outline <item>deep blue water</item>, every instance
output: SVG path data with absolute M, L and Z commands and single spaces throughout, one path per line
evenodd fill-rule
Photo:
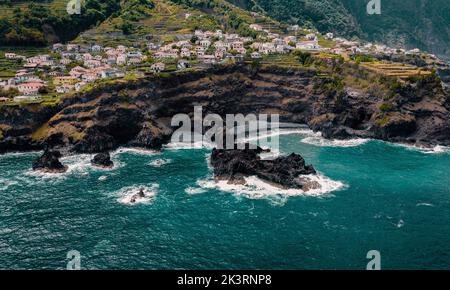
M 29 169 L 32 161 L 39 153 L 5 155 L 0 157 L 0 268 L 66 269 L 66 253 L 72 249 L 81 252 L 81 267 L 85 269 L 355 269 L 366 269 L 368 250 L 378 250 L 381 254 L 381 266 L 385 269 L 450 269 L 450 156 L 448 152 L 432 153 L 376 141 L 371 141 L 352 147 L 335 146 L 349 144 L 302 144 L 303 135 L 286 135 L 280 137 L 282 153 L 298 152 L 330 181 L 341 185 L 338 190 L 312 195 L 281 194 L 266 192 L 262 195 L 248 193 L 230 192 L 204 186 L 211 176 L 207 163 L 208 149 L 166 150 L 159 154 L 150 154 L 137 151 L 123 150 L 115 153 L 113 158 L 118 166 L 112 170 L 93 169 L 89 164 L 89 156 L 75 156 L 64 160 L 70 167 L 70 172 L 60 176 L 31 174 Z M 146 202 L 134 205 L 124 203 L 123 195 L 143 186 L 156 195 Z M 158 167 L 150 162 L 161 159 L 167 162 Z

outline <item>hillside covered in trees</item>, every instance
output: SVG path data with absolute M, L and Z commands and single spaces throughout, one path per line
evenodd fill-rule
M 20 1 L 8 0 L 0 5 L 0 45 L 30 45 L 41 46 L 58 41 L 65 41 L 73 39 L 81 32 L 102 22 L 112 14 L 120 10 L 120 0 L 85 0 L 83 3 L 81 14 L 69 15 L 66 10 L 67 0 L 46 0 Z
M 330 31 L 349 38 L 356 37 L 373 41 L 379 41 L 392 46 L 400 45 L 410 48 L 419 48 L 450 59 L 450 12 L 450 0 L 397 0 L 381 1 L 381 15 L 368 15 L 366 9 L 368 0 L 228 0 L 232 3 L 253 11 L 261 11 L 278 20 L 292 24 L 306 25 L 317 28 L 321 33 Z
M 254 20 L 248 11 L 258 12 L 286 24 L 296 24 L 317 29 L 322 32 L 332 32 L 341 36 L 381 42 L 392 46 L 417 47 L 450 60 L 450 0 L 398 0 L 382 1 L 382 15 L 367 15 L 366 6 L 369 0 L 210 0 L 83 0 L 82 13 L 78 15 L 69 15 L 64 8 L 69 0 L 5 0 L 0 5 L 0 45 L 42 46 L 59 41 L 67 41 L 75 38 L 82 32 L 96 27 L 96 32 L 120 31 L 126 34 L 141 34 L 188 29 L 218 27 L 239 32 L 244 35 L 253 33 L 247 26 Z M 181 12 L 193 13 L 194 18 L 186 22 Z M 264 22 L 271 21 L 268 17 Z

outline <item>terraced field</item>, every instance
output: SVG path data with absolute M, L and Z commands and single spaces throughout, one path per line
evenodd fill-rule
M 16 60 L 10 60 L 5 58 L 4 56 L 6 52 L 13 52 L 22 55 L 26 56 L 30 56 L 35 55 L 41 53 L 47 53 L 49 49 L 43 48 L 30 48 L 12 47 L 8 47 L 4 48 L 0 47 L 0 80 L 6 79 L 14 76 L 17 69 L 23 68 L 20 62 Z
M 13 17 L 13 13 L 14 9 L 18 8 L 22 10 L 27 8 L 30 3 L 32 2 L 40 5 L 45 6 L 54 11 L 62 13 L 66 13 L 66 7 L 69 0 L 55 0 L 44 2 L 37 2 L 29 1 L 23 0 L 25 1 L 12 1 L 15 3 L 10 5 L 0 2 L 0 18 L 6 18 Z
M 402 78 L 402 79 L 414 76 L 423 75 L 427 75 L 431 74 L 431 71 L 422 69 L 411 65 L 398 63 L 375 62 L 376 63 L 365 63 L 361 65 L 371 71 L 384 75 L 394 77 Z

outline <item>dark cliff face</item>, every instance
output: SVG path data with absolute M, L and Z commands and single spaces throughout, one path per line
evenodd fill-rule
M 307 124 L 315 130 L 322 131 L 325 137 L 334 138 L 364 137 L 403 142 L 450 145 L 450 115 L 448 109 L 448 98 L 437 83 L 432 80 L 401 88 L 390 100 L 389 106 L 383 106 L 385 99 L 375 92 L 346 88 L 338 93 L 329 91 L 314 70 L 307 69 L 257 68 L 249 66 L 230 66 L 206 71 L 163 77 L 152 77 L 133 82 L 120 82 L 66 99 L 56 108 L 1 108 L 0 121 L 0 152 L 42 149 L 45 144 L 52 148 L 57 148 L 65 152 L 102 152 L 124 145 L 151 148 L 159 148 L 169 140 L 172 132 L 170 121 L 173 116 L 180 113 L 192 114 L 194 106 L 203 106 L 203 114 L 216 113 L 223 116 L 227 114 L 280 113 L 280 121 Z

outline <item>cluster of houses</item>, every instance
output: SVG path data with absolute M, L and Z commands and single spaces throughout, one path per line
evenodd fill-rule
M 238 34 L 223 33 L 220 29 L 214 32 L 210 31 L 206 31 L 196 30 L 193 37 L 194 41 L 184 40 L 166 44 L 162 46 L 152 43 L 148 43 L 147 47 L 152 52 L 155 59 L 195 59 L 201 63 L 210 64 L 217 63 L 228 60 L 239 61 L 247 57 L 254 59 L 258 59 L 270 54 L 284 54 L 297 49 L 320 50 L 316 34 L 307 35 L 305 39 L 299 42 L 296 36 L 281 37 L 279 34 L 270 32 L 260 35 L 256 38 L 239 36 Z M 262 28 L 255 24 L 250 27 L 258 31 Z
M 14 101 L 37 100 L 41 94 L 46 93 L 49 86 L 55 91 L 62 94 L 72 91 L 78 91 L 88 84 L 100 79 L 114 79 L 124 77 L 134 66 L 146 61 L 149 54 L 153 59 L 149 70 L 153 73 L 159 73 L 166 70 L 166 62 L 176 62 L 178 71 L 191 67 L 190 61 L 194 60 L 198 64 L 209 65 L 226 61 L 241 61 L 246 58 L 259 59 L 271 54 L 287 54 L 294 50 L 323 51 L 339 55 L 359 53 L 408 54 L 416 54 L 421 52 L 417 49 L 413 50 L 395 49 L 386 46 L 369 43 L 363 45 L 358 42 L 336 37 L 331 33 L 324 34 L 324 38 L 333 41 L 334 46 L 325 48 L 319 46 L 319 36 L 312 30 L 300 38 L 292 35 L 283 36 L 273 33 L 257 24 L 251 24 L 250 28 L 261 33 L 255 38 L 241 36 L 237 34 L 225 33 L 220 30 L 214 31 L 206 31 L 196 30 L 193 35 L 188 35 L 182 40 L 166 43 L 147 42 L 145 48 L 141 49 L 119 45 L 115 47 L 103 47 L 97 44 L 90 45 L 66 44 L 53 44 L 52 54 L 45 54 L 28 57 L 10 52 L 5 53 L 5 58 L 22 62 L 23 68 L 17 71 L 14 77 L 0 82 L 0 90 L 17 89 L 20 95 L 15 97 Z M 4 97 L 0 101 L 7 101 Z
M 47 92 L 46 88 L 50 86 L 58 93 L 66 93 L 70 91 L 79 91 L 86 85 L 99 79 L 108 79 L 121 78 L 125 76 L 127 66 L 140 63 L 147 58 L 139 50 L 131 50 L 128 48 L 120 45 L 115 48 L 109 47 L 104 48 L 99 45 L 93 45 L 88 48 L 73 44 L 54 44 L 52 50 L 52 54 L 45 54 L 29 57 L 27 57 L 13 53 L 5 53 L 5 58 L 13 60 L 21 60 L 23 64 L 23 68 L 17 71 L 14 76 L 6 80 L 0 82 L 0 89 L 7 90 L 16 88 L 20 95 L 15 97 L 13 101 L 38 100 L 42 92 Z

